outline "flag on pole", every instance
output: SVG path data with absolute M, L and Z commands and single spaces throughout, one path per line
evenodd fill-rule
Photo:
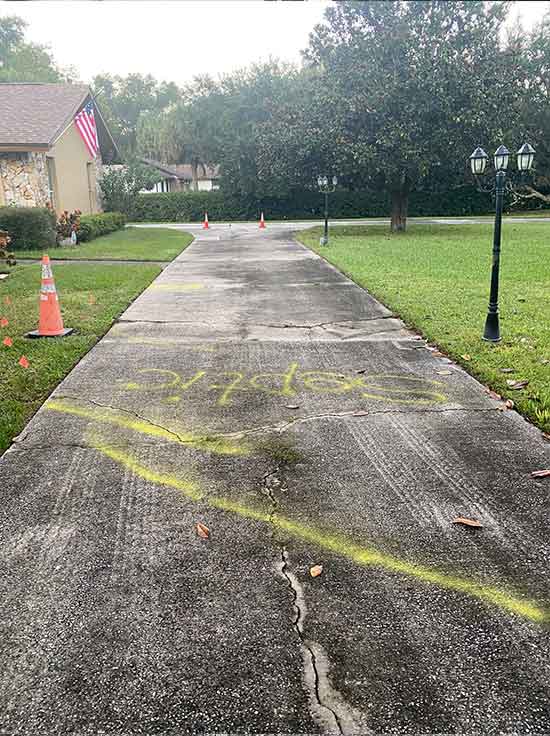
M 93 107 L 93 104 L 90 100 L 86 105 L 76 116 L 74 120 L 76 126 L 91 156 L 95 158 L 99 149 L 98 139 Z

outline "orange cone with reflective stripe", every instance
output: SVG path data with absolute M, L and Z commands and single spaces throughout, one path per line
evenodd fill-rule
M 72 328 L 64 328 L 63 321 L 61 315 L 58 297 L 53 277 L 49 256 L 45 254 L 42 259 L 42 276 L 39 307 L 39 326 L 38 330 L 27 333 L 27 337 L 55 337 L 68 335 L 73 332 Z
M 208 214 L 209 213 L 205 212 L 205 218 L 203 224 L 203 229 L 208 229 L 209 227 Z
M 259 226 L 260 229 L 265 229 L 266 227 L 264 218 L 264 214 L 265 213 L 261 212 L 261 216 Z

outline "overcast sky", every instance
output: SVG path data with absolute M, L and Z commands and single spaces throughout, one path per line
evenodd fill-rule
M 191 80 L 196 74 L 209 73 L 214 76 L 271 56 L 285 60 L 299 62 L 301 49 L 307 46 L 309 32 L 321 18 L 330 0 L 321 0 L 264 2 L 260 0 L 140 0 L 109 0 L 102 2 L 83 0 L 44 0 L 29 2 L 4 1 L 0 5 L 0 15 L 17 14 L 29 22 L 27 38 L 50 46 L 58 63 L 63 66 L 74 66 L 83 81 L 88 81 L 96 74 L 103 72 L 125 75 L 131 72 L 149 73 L 159 79 L 181 83 Z M 523 0 L 514 4 L 513 17 L 522 16 L 525 27 L 530 27 L 550 5 L 550 1 L 536 2 Z

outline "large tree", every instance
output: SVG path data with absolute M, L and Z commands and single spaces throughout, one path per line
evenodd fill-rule
M 56 82 L 68 80 L 75 73 L 71 70 L 60 70 L 47 47 L 42 45 L 29 42 L 25 40 L 25 31 L 27 24 L 22 18 L 15 16 L 0 17 L 0 82 Z
M 500 138 L 504 130 L 513 130 L 522 92 L 520 66 L 514 63 L 512 51 L 499 41 L 509 4 L 502 2 L 457 2 L 444 0 L 384 1 L 365 0 L 361 2 L 337 2 L 327 9 L 324 22 L 316 26 L 310 37 L 310 45 L 305 55 L 307 62 L 324 75 L 338 108 L 327 109 L 328 117 L 334 113 L 340 122 L 333 138 L 347 148 L 354 166 L 361 168 L 392 194 L 392 231 L 405 229 L 410 190 L 433 177 L 434 168 L 444 167 L 447 186 L 463 178 L 468 155 L 477 143 L 489 146 Z
M 92 85 L 96 97 L 123 154 L 132 157 L 136 152 L 137 131 L 138 121 L 141 115 L 148 112 L 159 116 L 179 99 L 181 92 L 175 83 L 169 82 L 158 82 L 150 75 L 131 74 L 125 77 L 115 75 L 105 74 L 94 77 Z

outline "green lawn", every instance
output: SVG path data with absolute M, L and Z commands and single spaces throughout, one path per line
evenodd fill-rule
M 37 327 L 38 317 L 38 297 L 40 285 L 40 267 L 29 265 L 16 266 L 9 278 L 0 282 L 0 318 L 8 319 L 8 325 L 0 328 L 0 453 L 8 447 L 13 437 L 18 434 L 54 388 L 80 359 L 98 340 L 127 306 L 160 272 L 160 267 L 151 265 L 104 265 L 77 264 L 56 266 L 54 270 L 65 326 L 75 328 L 76 334 L 63 338 L 31 340 L 25 338 L 24 333 Z M 26 369 L 17 363 L 24 354 L 31 365 Z M 10 348 L 2 343 L 7 336 L 14 341 Z
M 491 388 L 515 402 L 517 408 L 545 432 L 550 432 L 550 227 L 545 224 L 503 224 L 502 242 L 500 306 L 502 342 L 496 345 L 481 340 L 488 302 L 492 243 L 492 225 L 431 225 L 410 224 L 407 233 L 391 235 L 386 227 L 331 227 L 329 247 L 319 247 L 320 227 L 297 234 L 299 240 L 323 256 L 358 283 L 368 289 L 399 316 Z M 510 390 L 506 380 L 527 379 L 529 383 L 524 390 Z M 513 369 L 514 373 L 502 373 L 502 368 Z
M 170 261 L 188 246 L 192 242 L 193 236 L 185 232 L 166 228 L 143 228 L 129 227 L 73 247 L 53 247 L 48 252 L 51 259 L 105 259 L 128 260 L 161 261 Z M 38 250 L 16 251 L 16 258 L 41 258 L 43 251 Z

